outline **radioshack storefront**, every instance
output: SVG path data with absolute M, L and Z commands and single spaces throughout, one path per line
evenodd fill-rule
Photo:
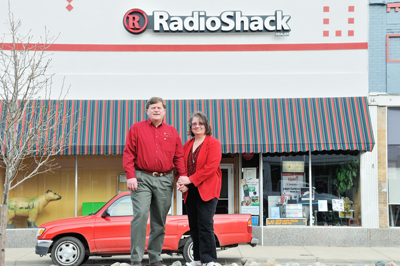
M 166 122 L 176 127 L 184 143 L 188 140 L 186 120 L 196 110 L 202 111 L 209 117 L 213 130 L 213 135 L 221 141 L 223 154 L 221 165 L 223 172 L 223 185 L 216 213 L 252 213 L 254 226 L 268 227 L 293 226 L 298 228 L 315 226 L 346 227 L 353 226 L 362 227 L 363 212 L 360 163 L 361 155 L 373 148 L 374 140 L 365 97 L 343 98 L 281 99 L 167 100 L 167 111 Z M 131 124 L 146 119 L 144 107 L 147 100 L 130 101 L 68 101 L 50 104 L 55 108 L 61 104 L 74 115 L 71 120 L 81 122 L 79 127 L 71 137 L 68 147 L 56 159 L 62 169 L 27 181 L 11 193 L 10 197 L 40 194 L 42 190 L 53 190 L 62 196 L 62 200 L 50 204 L 39 218 L 37 224 L 56 219 L 85 215 L 95 210 L 115 194 L 126 190 L 126 181 L 122 166 L 122 156 L 126 134 Z M 184 214 L 181 194 L 175 190 L 171 214 Z M 26 227 L 23 219 L 16 219 L 13 224 L 17 227 Z M 68 130 L 73 123 L 67 123 L 63 130 Z
M 364 204 L 365 196 L 371 193 L 370 182 L 373 178 L 369 154 L 375 145 L 368 104 L 368 3 L 328 2 L 312 0 L 305 6 L 300 6 L 290 0 L 268 2 L 256 0 L 251 3 L 235 0 L 221 5 L 212 0 L 194 1 L 122 1 L 70 1 L 65 3 L 43 0 L 40 7 L 27 0 L 12 4 L 14 16 L 22 19 L 22 30 L 30 28 L 36 42 L 46 26 L 51 33 L 61 33 L 51 48 L 54 96 L 64 78 L 71 87 L 64 103 L 66 110 L 74 110 L 72 120 L 81 122 L 80 127 L 70 138 L 67 149 L 55 159 L 61 168 L 25 182 L 12 191 L 10 197 L 38 197 L 50 189 L 63 197 L 49 202 L 37 219 L 36 224 L 56 219 L 88 214 L 117 193 L 126 189 L 122 165 L 122 154 L 127 130 L 133 123 L 146 119 L 144 104 L 151 96 L 159 96 L 167 100 L 166 122 L 176 127 L 184 143 L 187 139 L 186 125 L 189 115 L 196 110 L 202 111 L 210 118 L 215 136 L 222 142 L 223 158 L 220 164 L 224 174 L 218 213 L 251 213 L 257 234 L 264 244 L 278 245 L 298 244 L 294 238 L 300 234 L 310 235 L 309 228 L 331 232 L 333 241 L 329 245 L 356 245 L 360 242 L 347 243 L 342 229 L 370 228 L 376 212 L 369 212 L 371 204 Z M 183 214 L 184 210 L 180 193 L 175 192 L 171 214 Z M 16 218 L 12 224 L 18 228 L 27 227 L 24 218 Z M 0 17 L 7 17 L 5 2 L 0 7 Z M 66 124 L 62 130 L 69 130 L 71 124 Z M 0 31 L 8 32 L 1 23 Z

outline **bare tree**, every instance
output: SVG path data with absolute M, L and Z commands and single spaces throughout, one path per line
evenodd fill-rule
M 64 106 L 66 93 L 64 94 L 62 89 L 56 100 L 50 100 L 54 74 L 48 74 L 52 55 L 45 51 L 54 43 L 56 38 L 49 37 L 49 33 L 45 28 L 45 33 L 38 43 L 34 43 L 29 31 L 25 36 L 20 34 L 21 20 L 15 20 L 9 4 L 8 19 L 6 23 L 8 31 L 0 45 L 0 167 L 5 168 L 5 178 L 1 211 L 1 240 L 0 265 L 5 265 L 5 248 L 8 201 L 10 191 L 24 181 L 40 174 L 51 171 L 57 167 L 53 156 L 58 154 L 65 148 L 71 135 L 78 126 L 79 120 L 71 126 L 72 130 L 65 131 L 63 127 L 65 122 L 70 122 L 71 110 L 65 110 Z M 5 40 L 9 40 L 8 44 Z

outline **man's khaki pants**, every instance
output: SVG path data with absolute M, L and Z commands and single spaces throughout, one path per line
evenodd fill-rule
M 141 262 L 144 254 L 145 248 L 147 223 L 149 212 L 150 210 L 150 231 L 147 249 L 150 263 L 154 263 L 162 260 L 160 253 L 161 254 L 165 233 L 165 227 L 166 217 L 171 205 L 174 179 L 173 172 L 168 175 L 159 177 L 146 174 L 140 171 L 135 171 L 136 176 L 138 183 L 138 188 L 136 192 L 131 191 L 131 197 L 133 209 L 133 218 L 131 222 L 131 261 Z

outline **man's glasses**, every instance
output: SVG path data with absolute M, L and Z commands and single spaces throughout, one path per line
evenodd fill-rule
M 204 125 L 204 123 L 200 123 L 202 122 L 198 123 L 192 123 L 192 127 L 198 127 L 196 126 L 203 127 Z

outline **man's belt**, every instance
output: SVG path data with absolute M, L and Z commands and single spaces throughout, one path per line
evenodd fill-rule
M 167 175 L 172 173 L 172 170 L 167 172 L 162 173 L 158 172 L 150 172 L 143 170 L 136 169 L 140 171 L 141 171 L 146 174 L 159 177 Z

